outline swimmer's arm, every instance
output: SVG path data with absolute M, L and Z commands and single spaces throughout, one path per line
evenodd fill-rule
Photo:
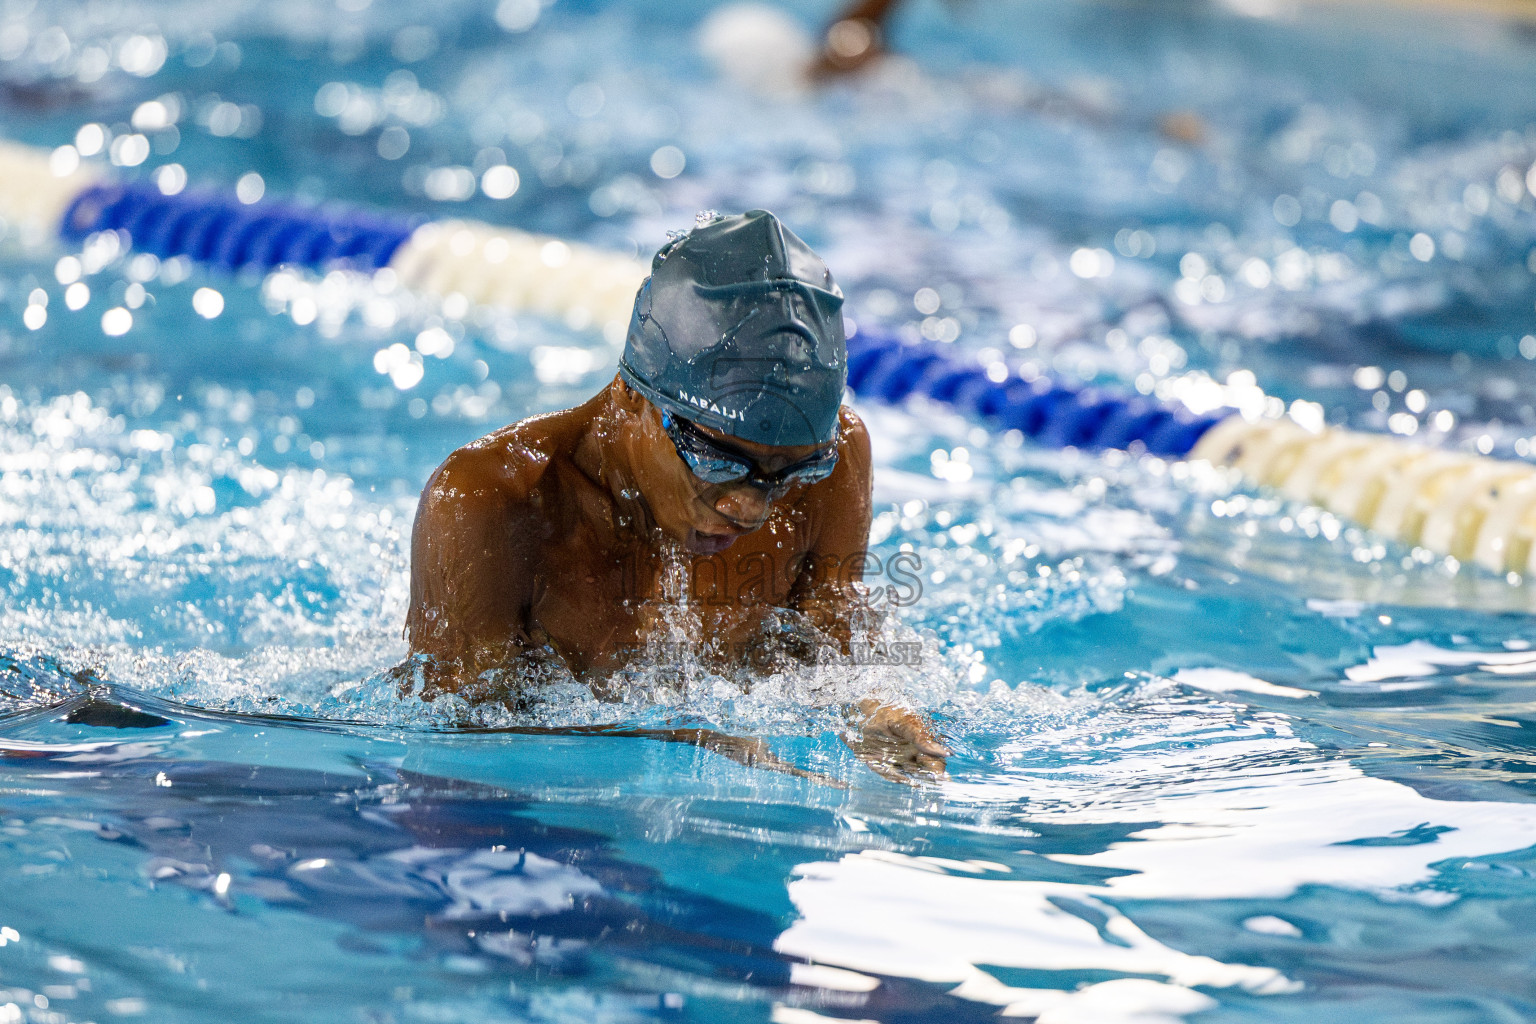
M 804 497 L 808 527 L 813 531 L 812 540 L 790 594 L 790 606 L 806 615 L 822 631 L 835 639 L 846 655 L 851 639 L 854 619 L 864 605 L 855 585 L 863 581 L 872 511 L 872 462 L 869 436 L 860 418 L 846 407 L 840 411 L 840 439 L 837 465 L 829 479 L 812 487 Z
M 841 410 L 842 428 L 838 467 L 824 485 L 811 519 L 819 527 L 805 566 L 792 594 L 791 603 L 837 641 L 846 655 L 851 652 L 854 619 L 866 601 L 854 586 L 862 582 L 872 514 L 872 457 L 867 429 L 850 409 Z M 849 706 L 845 712 L 856 731 L 849 744 L 868 765 L 887 777 L 905 781 L 915 773 L 942 774 L 949 750 L 936 736 L 928 719 L 912 709 L 870 698 Z
M 406 631 L 413 654 L 425 655 L 426 697 L 440 691 L 456 692 L 475 680 L 483 670 L 505 664 L 528 645 L 527 627 L 535 580 L 532 553 L 542 534 L 542 524 L 529 500 L 547 462 L 547 457 L 523 447 L 497 442 L 494 435 L 454 452 L 433 475 L 424 489 L 412 534 L 411 594 Z
M 514 726 L 499 731 L 513 734 L 549 736 L 603 736 L 644 739 L 689 745 L 717 754 L 750 768 L 779 772 L 835 788 L 846 789 L 847 783 L 833 776 L 801 768 L 773 753 L 767 742 L 757 738 L 739 737 L 704 728 L 649 729 L 614 725 L 588 725 L 584 726 Z

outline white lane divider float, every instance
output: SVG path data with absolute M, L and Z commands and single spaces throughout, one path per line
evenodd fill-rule
M 1246 479 L 1297 500 L 1313 503 L 1398 541 L 1521 578 L 1536 575 L 1536 466 L 1432 448 L 1393 436 L 1371 435 L 1331 427 L 1314 433 L 1287 419 L 1248 420 L 1233 415 L 1205 433 L 1188 457 L 1238 469 Z

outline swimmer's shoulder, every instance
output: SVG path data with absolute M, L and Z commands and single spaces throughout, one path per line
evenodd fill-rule
M 801 514 L 808 515 L 819 521 L 828 514 L 838 519 L 850 516 L 856 520 L 867 514 L 872 488 L 872 458 L 870 437 L 863 421 L 850 407 L 843 406 L 839 411 L 838 461 L 832 474 L 826 479 L 805 488 L 793 502 L 793 507 Z
M 839 458 L 850 457 L 867 465 L 870 459 L 870 441 L 867 429 L 861 418 L 847 404 L 839 407 Z
M 582 429 L 578 408 L 528 418 L 509 425 L 465 445 L 451 453 L 429 480 L 427 490 L 433 496 L 496 498 L 503 502 L 524 503 L 535 500 L 546 482 L 547 473 L 554 462 L 570 457 Z
M 839 411 L 838 461 L 832 473 L 825 479 L 794 492 L 784 511 L 792 528 L 800 537 L 800 552 L 817 560 L 812 564 L 823 565 L 822 558 L 836 559 L 832 564 L 843 565 L 851 557 L 859 556 L 867 549 L 872 513 L 872 461 L 870 437 L 862 419 L 845 405 Z M 818 587 L 816 570 L 799 577 L 811 589 Z M 821 582 L 846 580 L 846 576 L 822 573 Z
M 838 465 L 827 482 L 837 490 L 851 486 L 856 489 L 868 490 L 872 483 L 872 464 L 871 441 L 866 427 L 861 418 L 849 407 L 845 405 L 839 409 Z

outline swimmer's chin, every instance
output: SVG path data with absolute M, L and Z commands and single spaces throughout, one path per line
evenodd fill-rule
M 733 545 L 740 534 L 705 534 L 690 528 L 684 540 L 684 545 L 687 550 L 696 554 L 711 555 L 721 553 Z

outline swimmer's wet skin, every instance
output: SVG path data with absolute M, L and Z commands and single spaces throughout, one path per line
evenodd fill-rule
M 605 389 L 575 409 L 524 419 L 454 451 L 427 482 L 414 527 L 408 639 L 426 677 L 426 691 L 488 696 L 481 673 L 530 667 L 552 653 L 602 694 L 605 679 L 643 648 L 667 601 L 684 597 L 698 617 L 700 655 L 751 667 L 793 654 L 765 634 L 775 608 L 799 612 L 823 635 L 800 645 L 808 658 L 819 640 L 850 653 L 871 516 L 870 442 L 861 420 L 841 404 L 848 369 L 839 290 L 821 259 L 770 213 L 710 218 L 659 251 L 636 300 L 619 373 Z M 873 768 L 890 777 L 942 772 L 947 751 L 921 715 L 870 699 L 848 710 L 860 730 L 853 747 Z M 699 744 L 746 763 L 789 770 L 760 743 L 701 730 L 679 730 L 655 736 Z M 686 561 L 687 594 L 666 593 L 666 573 Z

